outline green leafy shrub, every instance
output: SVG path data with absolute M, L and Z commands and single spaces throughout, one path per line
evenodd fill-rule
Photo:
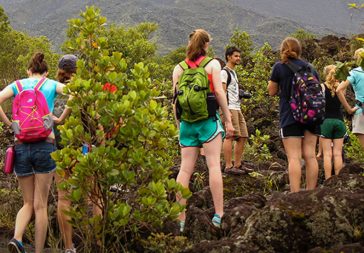
M 84 244 L 84 252 L 95 252 L 95 247 L 100 247 L 99 252 L 122 252 L 140 244 L 140 240 L 147 237 L 152 232 L 158 232 L 166 220 L 174 220 L 184 207 L 175 202 L 171 197 L 180 191 L 185 198 L 191 194 L 172 179 L 168 178 L 174 152 L 171 148 L 176 132 L 174 125 L 168 119 L 167 109 L 154 99 L 161 93 L 151 82 L 149 68 L 142 62 L 129 66 L 122 53 L 113 50 L 109 45 L 108 29 L 106 25 L 106 18 L 100 15 L 100 10 L 91 6 L 81 13 L 81 18 L 70 20 L 68 34 L 69 38 L 65 44 L 69 51 L 77 53 L 79 57 L 77 73 L 67 86 L 67 91 L 73 98 L 68 104 L 72 110 L 72 115 L 60 129 L 64 148 L 52 154 L 58 165 L 58 173 L 62 176 L 65 170 L 72 170 L 72 177 L 60 186 L 70 191 L 70 198 L 73 204 L 69 214 Z M 82 144 L 93 145 L 88 155 L 82 155 L 81 148 Z M 90 202 L 97 206 L 101 213 L 95 212 L 90 215 Z M 111 192 L 111 187 L 116 192 Z
M 248 160 L 257 162 L 261 162 L 268 161 L 272 159 L 272 156 L 267 145 L 270 139 L 270 135 L 263 135 L 260 130 L 256 129 L 256 130 L 254 135 L 250 135 L 245 151 L 245 158 Z
M 267 93 L 267 85 L 274 59 L 274 55 L 269 44 L 266 43 L 257 51 L 253 55 L 250 62 L 246 65 L 239 65 L 237 68 L 237 72 L 240 78 L 240 82 L 244 90 L 249 91 L 253 96 L 249 99 L 242 100 L 242 110 L 249 126 L 255 129 L 261 129 L 264 134 L 266 128 L 271 128 L 271 124 L 274 119 L 278 118 L 277 108 L 278 104 L 278 96 L 270 97 Z
M 345 151 L 346 157 L 352 160 L 352 161 L 364 163 L 364 153 L 363 148 L 362 148 L 358 139 L 355 134 L 354 134 L 349 131 L 348 130 L 350 140 L 348 144 L 345 144 Z

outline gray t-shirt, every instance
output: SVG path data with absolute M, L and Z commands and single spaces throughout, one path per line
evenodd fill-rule
M 235 71 L 230 69 L 223 69 L 221 72 L 221 82 L 227 84 L 228 76 L 227 71 L 229 71 L 231 76 L 231 80 L 229 85 L 227 87 L 228 105 L 229 109 L 236 110 L 241 110 L 239 95 L 239 86 L 237 76 Z

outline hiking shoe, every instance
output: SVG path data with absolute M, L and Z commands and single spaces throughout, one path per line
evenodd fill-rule
M 250 173 L 254 171 L 254 169 L 241 165 L 239 168 L 241 170 L 247 172 L 245 173 Z
M 14 238 L 10 240 L 8 244 L 8 249 L 10 253 L 26 253 L 26 251 L 25 250 L 22 242 L 18 241 Z
M 227 174 L 236 175 L 241 175 L 246 174 L 246 172 L 240 169 L 233 167 L 231 168 L 226 168 L 224 172 Z
M 221 228 L 221 219 L 220 215 L 216 214 L 215 213 L 212 219 L 212 223 L 215 227 L 220 228 Z

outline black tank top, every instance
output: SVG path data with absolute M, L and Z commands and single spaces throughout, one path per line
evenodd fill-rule
M 332 97 L 331 92 L 327 87 L 325 83 L 325 97 L 326 101 L 325 112 L 325 118 L 331 118 L 343 120 L 343 113 L 341 103 L 336 94 L 334 95 L 336 96 Z

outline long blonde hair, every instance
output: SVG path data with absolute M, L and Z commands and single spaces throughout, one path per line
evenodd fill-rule
M 298 59 L 300 58 L 302 51 L 301 43 L 296 38 L 292 37 L 286 37 L 282 42 L 280 46 L 280 54 L 281 60 L 284 64 L 285 63 L 287 62 L 289 58 Z
M 355 59 L 358 64 L 359 60 L 363 59 L 364 58 L 360 55 L 364 52 L 364 48 L 360 48 L 356 50 L 354 54 L 354 61 Z
M 335 95 L 336 90 L 339 84 L 338 80 L 335 77 L 336 70 L 336 66 L 334 65 L 329 65 L 325 67 L 324 68 L 325 82 L 326 86 L 330 91 L 332 97 L 336 96 Z
M 197 59 L 201 56 L 205 56 L 207 53 L 205 49 L 206 43 L 211 41 L 211 37 L 205 30 L 201 29 L 195 29 L 189 36 L 189 43 L 187 47 L 187 58 L 193 61 Z

